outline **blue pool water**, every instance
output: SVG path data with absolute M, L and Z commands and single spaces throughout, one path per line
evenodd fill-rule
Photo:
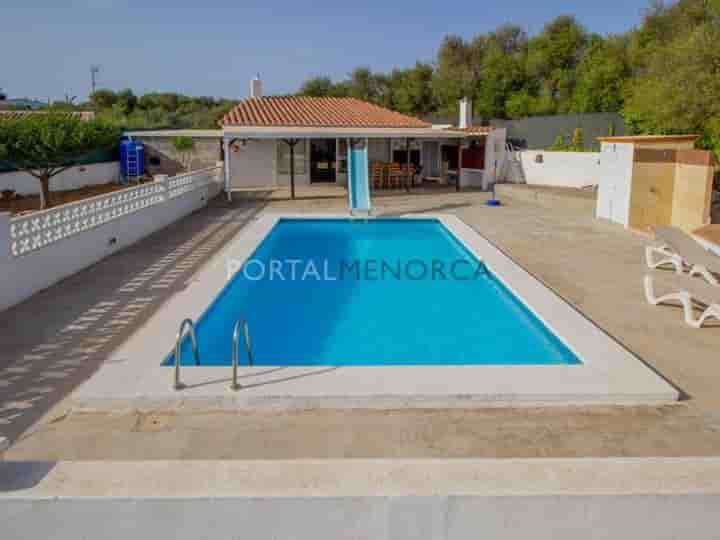
M 320 365 L 343 366 L 380 365 L 478 365 L 578 364 L 580 360 L 478 261 L 438 220 L 280 220 L 251 257 L 252 261 L 231 280 L 196 325 L 201 365 L 230 365 L 233 327 L 237 319 L 246 319 L 250 325 L 255 365 Z M 195 365 L 187 339 L 181 356 L 184 364 Z M 242 350 L 240 364 L 248 362 Z M 171 355 L 165 363 L 175 361 Z

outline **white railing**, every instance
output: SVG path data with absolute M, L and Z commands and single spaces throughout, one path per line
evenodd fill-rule
M 199 188 L 207 186 L 210 181 L 219 173 L 219 168 L 215 166 L 194 171 L 167 178 L 167 188 L 168 198 L 174 198 Z
M 13 256 L 19 257 L 101 225 L 204 187 L 221 172 L 219 167 L 210 167 L 171 177 L 160 175 L 152 182 L 110 193 L 23 216 L 15 217 L 10 220 L 10 250 Z

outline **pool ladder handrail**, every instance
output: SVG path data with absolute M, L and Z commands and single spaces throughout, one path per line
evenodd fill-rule
M 180 380 L 180 373 L 182 341 L 185 336 L 184 332 L 186 327 L 188 327 L 192 343 L 192 349 L 196 364 L 199 365 L 199 354 L 195 329 L 193 321 L 189 318 L 183 320 L 179 328 L 176 339 L 175 348 L 174 387 L 175 390 L 180 390 L 186 387 Z
M 238 390 L 242 387 L 237 381 L 238 374 L 239 352 L 239 345 L 241 330 L 243 335 L 248 358 L 248 365 L 253 366 L 253 359 L 249 325 L 246 320 L 241 319 L 236 322 L 233 333 L 232 352 L 232 377 L 230 389 L 234 390 Z

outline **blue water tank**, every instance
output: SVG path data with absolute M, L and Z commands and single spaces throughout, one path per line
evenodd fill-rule
M 138 179 L 144 175 L 144 158 L 145 156 L 143 143 L 131 140 L 122 140 L 120 144 L 120 159 L 121 175 L 126 182 L 132 179 Z

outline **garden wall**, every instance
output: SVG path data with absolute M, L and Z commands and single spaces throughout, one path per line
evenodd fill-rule
M 627 130 L 622 116 L 617 113 L 586 113 L 582 114 L 575 114 L 540 116 L 510 120 L 498 119 L 491 119 L 490 126 L 507 128 L 507 139 L 521 149 L 548 148 L 553 145 L 557 137 L 561 135 L 569 139 L 577 128 L 582 129 L 585 149 L 599 151 L 600 147 L 597 137 L 607 136 L 612 133 L 619 136 L 625 134 Z
M 554 152 L 538 150 L 527 150 L 514 153 L 520 162 L 524 176 L 524 182 L 531 185 L 544 185 L 561 187 L 580 188 L 587 186 L 599 184 L 600 166 L 600 153 L 594 152 Z M 511 168 L 511 172 L 514 176 L 508 180 L 512 182 L 523 182 L 516 170 Z
M 197 169 L 212 166 L 221 159 L 222 147 L 222 130 L 166 130 L 162 131 L 141 131 L 127 132 L 126 135 L 145 144 L 145 169 L 150 175 L 161 174 L 177 174 L 184 169 L 183 158 L 175 148 L 173 142 L 176 137 L 181 136 L 192 138 L 194 143 L 194 148 L 189 157 L 189 169 Z
M 222 166 L 215 166 L 172 177 L 158 176 L 155 181 L 130 188 L 37 212 L 11 218 L 9 213 L 0 213 L 0 310 L 5 309 L 145 237 L 202 207 L 222 190 Z
M 120 177 L 119 161 L 113 161 L 74 166 L 51 179 L 51 191 L 64 191 L 76 189 L 87 186 L 117 182 Z M 8 189 L 14 190 L 20 195 L 39 195 L 39 181 L 28 173 L 18 171 L 0 173 L 0 191 Z

